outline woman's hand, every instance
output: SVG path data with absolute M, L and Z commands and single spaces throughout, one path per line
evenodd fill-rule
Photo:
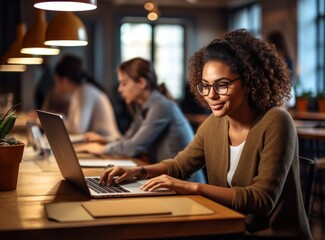
M 102 136 L 94 132 L 88 132 L 84 134 L 84 136 L 87 142 L 95 142 L 103 144 L 106 144 L 107 142 L 107 140 Z
M 149 191 L 153 191 L 160 188 L 167 188 L 176 192 L 180 194 L 198 194 L 198 191 L 199 183 L 180 180 L 169 176 L 165 174 L 162 175 L 149 180 L 143 185 L 141 187 L 142 190 Z
M 105 149 L 105 145 L 100 144 L 96 143 L 85 143 L 87 144 L 83 144 L 76 146 L 75 147 L 75 151 L 78 153 L 86 152 L 97 155 L 103 154 Z
M 114 177 L 117 176 L 119 177 L 115 179 L 115 183 L 117 183 L 117 184 L 125 180 L 133 180 L 133 178 L 139 175 L 141 170 L 141 167 L 111 167 L 113 168 L 108 168 L 104 170 L 104 172 L 100 178 L 99 183 L 101 185 L 108 185 L 112 184 L 113 180 Z

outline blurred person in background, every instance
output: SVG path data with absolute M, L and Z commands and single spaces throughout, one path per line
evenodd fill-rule
M 108 97 L 101 86 L 90 76 L 83 70 L 81 59 L 75 56 L 70 55 L 66 55 L 56 64 L 55 71 L 55 86 L 52 93 L 46 101 L 42 108 L 43 110 L 54 111 L 61 113 L 66 113 L 65 121 L 67 129 L 70 134 L 83 134 L 87 132 L 94 132 L 112 140 L 119 138 L 120 134 L 117 124 L 114 110 Z
M 281 31 L 275 30 L 268 34 L 267 39 L 268 42 L 274 45 L 280 54 L 284 59 L 290 71 L 291 81 L 292 86 L 291 89 L 291 93 L 292 97 L 285 103 L 285 107 L 291 108 L 295 106 L 295 95 L 296 97 L 295 90 L 295 85 L 296 83 L 294 66 L 292 58 L 289 53 L 286 41 L 284 36 Z

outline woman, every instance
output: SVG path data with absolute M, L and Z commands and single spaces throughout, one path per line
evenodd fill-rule
M 138 157 L 143 155 L 147 155 L 149 163 L 157 163 L 164 159 L 173 157 L 180 151 L 184 149 L 193 138 L 194 134 L 190 125 L 175 102 L 167 98 L 158 91 L 157 78 L 153 66 L 150 62 L 140 58 L 135 58 L 122 63 L 118 67 L 119 91 L 128 105 L 132 105 L 135 109 L 134 119 L 131 125 L 123 137 L 119 140 L 111 142 L 105 145 L 97 143 L 90 143 L 86 145 L 78 147 L 76 151 L 85 151 L 96 154 L 123 155 L 133 157 Z M 190 181 L 196 181 L 205 182 L 205 177 L 202 170 L 193 175 Z M 92 134 L 88 134 L 88 141 L 108 142 L 100 136 Z
M 280 106 L 285 99 L 290 97 L 290 75 L 285 62 L 273 46 L 252 36 L 245 30 L 238 30 L 226 34 L 220 39 L 216 39 L 207 46 L 195 53 L 190 62 L 190 86 L 198 100 L 208 105 L 213 112 L 209 117 L 199 128 L 193 141 L 173 159 L 165 160 L 160 163 L 143 167 L 124 168 L 120 167 L 106 169 L 101 178 L 100 184 L 110 184 L 113 180 L 113 176 L 120 176 L 114 181 L 118 182 L 135 177 L 150 178 L 141 188 L 145 190 L 153 191 L 158 188 L 164 187 L 172 189 L 181 194 L 199 194 L 246 214 L 246 226 L 245 239 L 257 239 L 261 237 L 272 239 L 312 239 L 307 217 L 304 209 L 299 179 L 298 140 L 292 117 Z M 181 180 L 205 165 L 209 184 L 194 183 Z
M 118 129 L 115 117 L 115 113 L 107 96 L 99 85 L 89 76 L 82 70 L 82 63 L 80 59 L 74 56 L 66 55 L 58 62 L 55 68 L 55 87 L 53 93 L 57 96 L 54 98 L 65 99 L 64 95 L 69 97 L 68 109 L 66 119 L 66 125 L 70 134 L 82 134 L 91 131 L 101 134 L 112 140 L 120 137 L 120 133 Z M 58 102 L 53 99 L 54 103 Z

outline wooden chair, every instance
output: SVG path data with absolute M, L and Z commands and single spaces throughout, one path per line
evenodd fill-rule
M 315 185 L 315 189 L 314 194 L 317 195 L 313 198 L 318 197 L 319 203 L 319 209 L 320 219 L 324 220 L 324 205 L 325 197 L 323 189 L 323 184 L 324 184 L 323 180 L 323 176 L 322 176 L 325 172 L 325 158 L 320 158 L 315 160 L 315 168 L 316 172 Z
M 301 184 L 304 202 L 304 207 L 308 217 L 309 216 L 310 208 L 310 201 L 312 189 L 314 175 L 315 165 L 315 161 L 311 159 L 304 157 L 300 156 L 299 158 L 300 164 L 300 172 Z

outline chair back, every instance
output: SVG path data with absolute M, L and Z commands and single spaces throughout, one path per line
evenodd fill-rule
M 312 187 L 314 174 L 315 162 L 313 159 L 310 159 L 305 157 L 299 156 L 300 168 L 300 176 L 302 192 L 304 201 L 304 207 L 308 217 L 309 213 L 310 207 L 310 202 Z

